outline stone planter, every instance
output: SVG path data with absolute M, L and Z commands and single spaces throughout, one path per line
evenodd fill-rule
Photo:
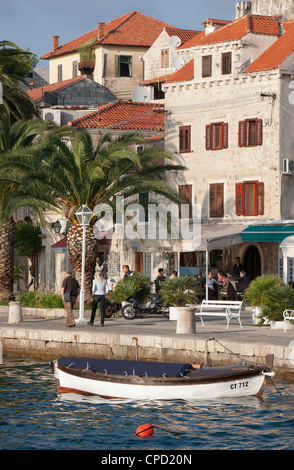
M 169 307 L 169 320 L 173 321 L 177 321 L 178 319 L 178 307 Z
M 178 314 L 176 333 L 179 334 L 195 334 L 196 332 L 195 311 L 195 307 L 177 307 Z
M 284 330 L 285 328 L 285 322 L 283 321 L 270 321 L 270 329 L 279 330 Z M 294 324 L 287 322 L 287 330 L 294 329 Z
M 253 325 L 257 325 L 260 320 L 261 307 L 253 307 L 252 310 L 252 321 Z
M 22 309 L 22 303 L 19 301 L 13 301 L 9 303 L 8 322 L 9 323 L 21 323 L 23 322 Z

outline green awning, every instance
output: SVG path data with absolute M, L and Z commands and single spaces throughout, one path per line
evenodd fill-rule
M 250 226 L 243 230 L 241 234 L 243 242 L 282 242 L 285 238 L 289 236 L 294 235 L 294 225 L 253 225 L 255 226 Z

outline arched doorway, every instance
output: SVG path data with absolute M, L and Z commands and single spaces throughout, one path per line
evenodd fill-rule
M 244 256 L 244 264 L 247 275 L 251 280 L 261 275 L 261 259 L 259 251 L 257 247 L 253 245 L 250 245 L 246 250 Z

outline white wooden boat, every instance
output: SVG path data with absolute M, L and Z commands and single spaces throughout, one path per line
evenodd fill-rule
M 57 393 L 73 393 L 85 395 L 96 395 L 109 399 L 159 400 L 192 399 L 210 399 L 249 396 L 261 396 L 268 382 L 275 374 L 272 370 L 274 355 L 268 355 L 264 366 L 255 366 L 249 365 L 218 367 L 200 367 L 199 365 L 187 364 L 149 362 L 114 360 L 68 357 L 63 357 L 50 363 L 51 370 L 57 380 Z

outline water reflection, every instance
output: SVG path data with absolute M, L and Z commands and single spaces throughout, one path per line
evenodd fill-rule
M 262 399 L 254 397 L 215 400 L 202 402 L 178 400 L 172 402 L 159 400 L 136 402 L 129 400 L 107 400 L 97 397 L 86 397 L 74 394 L 57 395 L 55 380 L 50 371 L 48 364 L 29 361 L 6 360 L 0 367 L 1 377 L 0 387 L 1 397 L 0 419 L 2 426 L 2 449 L 138 449 L 257 449 L 293 449 L 293 408 L 294 384 L 286 381 L 275 381 L 280 393 L 270 385 Z M 152 438 L 141 439 L 135 436 L 136 428 L 143 423 L 153 423 L 156 427 Z

